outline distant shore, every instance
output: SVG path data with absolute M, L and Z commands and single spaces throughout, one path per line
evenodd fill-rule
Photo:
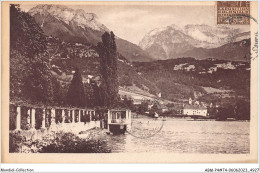
M 229 120 L 229 118 L 225 120 L 219 120 L 215 118 L 205 118 L 201 117 L 199 118 L 195 118 L 188 116 L 184 116 L 186 115 L 181 116 L 177 115 L 179 116 L 159 116 L 158 120 L 159 119 L 163 119 L 160 117 L 166 118 L 166 120 L 169 119 L 181 119 L 185 120 L 186 119 L 192 121 L 231 121 L 246 122 L 250 122 L 250 120 L 238 120 L 231 118 Z M 142 114 L 138 114 L 134 113 L 136 115 L 132 118 L 155 118 L 147 115 Z

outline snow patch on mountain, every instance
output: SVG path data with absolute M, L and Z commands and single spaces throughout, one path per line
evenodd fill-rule
M 163 40 L 160 38 L 167 38 L 167 42 L 172 43 L 183 43 L 188 41 L 190 45 L 199 48 L 199 47 L 206 48 L 215 48 L 223 45 L 227 43 L 230 39 L 230 37 L 234 37 L 237 35 L 241 34 L 242 31 L 239 29 L 234 29 L 229 27 L 223 26 L 217 26 L 217 27 L 205 25 L 187 25 L 183 27 L 180 27 L 175 25 L 171 25 L 167 27 L 157 28 L 151 31 L 147 34 L 144 37 L 139 44 L 141 48 L 146 49 L 147 49 L 153 45 L 153 43 L 157 43 L 158 45 L 159 40 Z M 250 34 L 246 34 L 240 37 L 244 37 L 236 40 L 237 41 L 248 38 L 250 38 Z
M 213 38 L 211 37 L 206 36 L 204 33 L 197 29 L 196 30 L 188 31 L 188 35 L 189 35 L 194 38 L 198 40 L 203 41 L 212 42 L 213 40 Z
M 149 35 L 152 36 L 157 34 L 158 33 L 163 31 L 167 29 L 166 27 L 161 27 L 163 28 L 157 28 L 149 32 Z
M 155 59 L 163 59 L 174 58 L 178 57 L 185 52 L 191 51 L 197 49 L 202 56 L 206 56 L 207 50 L 220 47 L 226 44 L 232 43 L 246 39 L 250 38 L 250 32 L 242 32 L 242 30 L 229 27 L 225 26 L 219 26 L 197 25 L 188 25 L 181 27 L 174 25 L 169 26 L 155 29 L 147 33 L 141 41 L 140 40 L 139 46 L 144 50 L 148 51 L 151 56 Z

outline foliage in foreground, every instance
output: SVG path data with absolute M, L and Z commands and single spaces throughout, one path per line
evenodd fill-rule
M 75 135 L 71 133 L 64 133 L 64 134 L 54 140 L 48 145 L 43 147 L 40 151 L 42 153 L 108 153 L 112 151 L 108 149 L 107 148 L 106 144 L 104 141 L 96 140 L 88 140 L 82 139 Z
M 79 137 L 72 133 L 49 134 L 43 137 L 42 140 L 34 140 L 30 139 L 28 140 L 24 137 L 18 132 L 13 133 L 11 132 L 9 136 L 9 152 L 12 153 L 16 152 L 29 153 L 108 153 L 112 151 L 107 147 L 107 146 L 106 142 L 99 140 L 94 140 L 92 139 L 88 140 L 79 138 Z

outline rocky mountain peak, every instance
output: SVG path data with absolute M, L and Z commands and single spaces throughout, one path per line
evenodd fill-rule
M 199 50 L 203 50 L 203 56 L 205 56 L 205 52 L 209 49 L 213 49 L 230 43 L 230 41 L 235 42 L 250 38 L 249 32 L 243 32 L 239 29 L 235 29 L 230 27 L 224 26 L 211 26 L 203 24 L 201 25 L 195 24 L 191 24 L 181 27 L 174 24 L 166 27 L 157 28 L 152 30 L 146 34 L 139 44 L 142 49 L 148 51 L 154 59 L 163 59 L 176 58 L 182 55 L 183 52 L 190 51 L 193 49 Z
M 36 22 L 42 29 L 45 35 L 57 38 L 65 42 L 76 44 L 86 44 L 90 45 L 95 46 L 101 41 L 101 38 L 105 31 L 110 33 L 110 30 L 103 24 L 99 21 L 97 15 L 93 13 L 89 13 L 82 9 L 73 9 L 69 7 L 61 5 L 38 5 L 28 11 L 29 14 L 34 18 Z M 131 61 L 150 61 L 151 59 L 148 54 L 138 46 L 132 43 L 122 39 L 116 36 L 116 41 L 118 52 L 128 60 Z
M 103 31 L 109 31 L 107 27 L 106 27 L 97 20 L 98 19 L 96 14 L 92 13 L 88 13 L 81 9 L 73 9 L 66 6 L 60 5 L 37 5 L 37 6 L 29 10 L 29 14 L 33 16 L 38 15 L 45 17 L 49 15 L 50 15 L 59 20 L 64 22 L 69 25 L 70 23 L 74 23 L 78 26 L 82 27 L 83 28 L 90 28 L 94 30 Z M 44 25 L 44 21 L 43 19 L 43 23 Z

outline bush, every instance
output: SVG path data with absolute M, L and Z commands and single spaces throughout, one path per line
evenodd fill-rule
M 13 133 L 9 133 L 9 151 L 10 153 L 19 152 L 21 150 L 21 146 L 24 140 L 25 140 L 20 134 L 20 132 L 15 132 Z
M 35 140 L 31 139 L 25 140 L 27 139 L 23 136 L 22 136 L 20 132 L 9 133 L 9 152 L 12 153 L 18 152 L 23 153 L 110 153 L 111 151 L 108 147 L 106 142 L 105 141 L 90 139 L 82 139 L 75 135 L 76 134 L 68 133 L 58 133 L 48 134 L 45 136 L 40 140 Z
M 48 145 L 43 147 L 39 152 L 44 153 L 107 153 L 111 152 L 111 150 L 107 148 L 106 144 L 104 141 L 96 140 L 88 140 L 82 139 L 75 135 L 71 133 L 64 133 L 55 139 Z

